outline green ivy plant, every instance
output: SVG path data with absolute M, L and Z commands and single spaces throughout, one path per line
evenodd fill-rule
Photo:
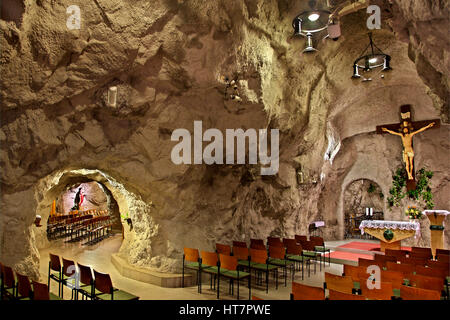
M 433 196 L 430 185 L 430 181 L 433 176 L 433 172 L 423 168 L 418 171 L 416 175 L 417 181 L 417 185 L 415 190 L 406 191 L 407 171 L 402 167 L 403 168 L 398 168 L 393 176 L 393 183 L 391 188 L 389 192 L 391 196 L 387 198 L 389 207 L 398 206 L 400 205 L 401 200 L 407 196 L 411 199 L 418 201 L 421 199 L 424 201 L 426 209 L 433 209 L 434 207 Z

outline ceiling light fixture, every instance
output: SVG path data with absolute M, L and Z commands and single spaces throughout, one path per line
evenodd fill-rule
M 393 69 L 390 66 L 390 62 L 391 58 L 390 56 L 382 52 L 375 44 L 372 39 L 372 35 L 371 31 L 368 35 L 370 40 L 369 44 L 360 55 L 354 62 L 353 67 L 353 73 L 352 78 L 355 79 L 360 78 L 359 69 L 363 69 L 366 72 L 368 72 L 375 68 L 382 67 L 381 71 L 388 71 Z M 370 52 L 366 53 L 366 52 L 370 46 Z M 373 48 L 375 47 L 378 51 Z
M 294 37 L 299 35 L 307 38 L 306 48 L 302 52 L 313 52 L 318 50 L 313 47 L 313 34 L 318 33 L 322 31 L 327 29 L 329 20 L 330 12 L 326 10 L 315 10 L 311 11 L 305 11 L 296 16 L 293 20 L 292 25 L 294 29 Z

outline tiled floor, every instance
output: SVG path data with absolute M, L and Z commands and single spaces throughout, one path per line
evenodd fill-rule
M 74 243 L 68 244 L 61 241 L 54 241 L 51 247 L 40 251 L 41 259 L 40 270 L 42 282 L 47 282 L 49 256 L 49 252 L 85 265 L 88 265 L 100 272 L 109 273 L 112 279 L 113 285 L 116 287 L 134 294 L 145 300 L 201 300 L 216 299 L 216 291 L 210 290 L 209 280 L 203 283 L 201 294 L 197 293 L 197 286 L 182 288 L 164 288 L 126 278 L 119 274 L 111 262 L 111 254 L 118 251 L 122 242 L 121 235 L 117 235 L 92 246 L 83 246 L 78 243 Z M 291 291 L 290 274 L 288 274 L 287 287 L 284 286 L 284 280 L 280 272 L 278 289 L 275 289 L 275 282 L 272 276 L 269 285 L 269 292 L 266 294 L 264 286 L 257 286 L 252 279 L 252 294 L 263 299 L 284 300 L 289 300 Z M 301 281 L 301 272 L 295 273 L 295 281 L 301 283 L 314 286 L 323 287 L 324 277 L 324 271 L 336 274 L 342 274 L 343 266 L 339 264 L 332 264 L 329 266 L 327 261 L 325 269 L 322 266 L 322 272 L 319 271 L 319 265 L 317 264 L 317 271 L 315 275 L 311 266 L 311 276 L 307 277 L 307 271 L 305 268 L 305 279 Z M 236 285 L 235 288 L 235 293 L 232 298 L 228 293 L 228 281 L 224 279 L 221 282 L 220 299 L 236 299 Z M 248 299 L 248 294 L 247 283 L 241 283 L 240 290 L 240 299 Z M 51 292 L 57 294 L 57 282 L 51 281 Z M 64 299 L 70 299 L 71 293 L 69 289 L 64 288 Z

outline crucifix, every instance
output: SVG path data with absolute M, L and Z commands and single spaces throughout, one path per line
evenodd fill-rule
M 376 130 L 378 134 L 382 134 L 387 133 L 399 136 L 402 140 L 403 146 L 403 158 L 408 176 L 407 185 L 407 190 L 413 190 L 416 188 L 414 168 L 415 170 L 414 163 L 413 136 L 418 133 L 422 132 L 432 127 L 437 128 L 440 126 L 440 119 L 421 121 L 413 122 L 411 114 L 411 105 L 402 105 L 400 108 L 400 112 L 401 122 L 396 124 L 392 124 L 377 126 Z

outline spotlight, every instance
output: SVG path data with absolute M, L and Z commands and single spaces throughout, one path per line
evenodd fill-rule
M 388 71 L 393 69 L 390 67 L 390 63 L 391 57 L 387 55 L 384 59 L 383 67 L 381 71 Z
M 359 78 L 361 77 L 358 72 L 359 70 L 358 71 L 358 67 L 355 63 L 353 66 L 353 74 L 352 78 Z

